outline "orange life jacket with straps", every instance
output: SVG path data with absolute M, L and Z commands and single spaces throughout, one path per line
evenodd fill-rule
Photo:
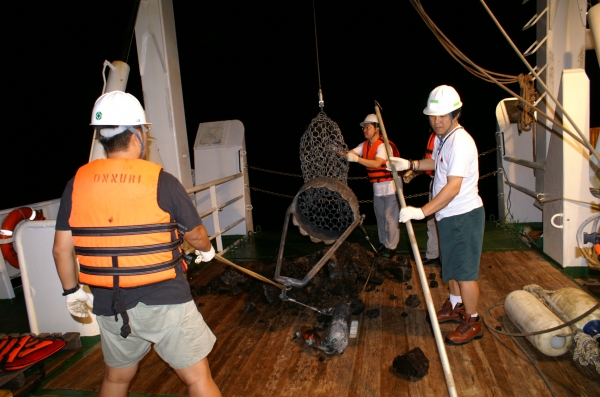
M 0 338 L 0 373 L 22 369 L 32 365 L 46 358 L 55 353 L 68 344 L 58 336 L 39 337 L 31 334 L 25 334 L 14 337 L 7 335 Z
M 380 167 L 375 168 L 373 167 L 367 167 L 367 172 L 369 179 L 371 183 L 376 183 L 388 181 L 392 181 L 392 173 L 386 169 L 385 163 Z M 376 157 L 377 149 L 379 145 L 384 144 L 382 137 L 381 137 L 372 145 L 370 145 L 370 141 L 365 141 L 363 146 L 362 153 L 362 157 L 373 161 Z M 393 153 L 393 157 L 400 157 L 399 151 L 393 142 L 388 140 Z
M 177 223 L 171 221 L 169 213 L 160 208 L 158 201 L 158 184 L 161 167 L 151 162 L 138 159 L 100 159 L 85 165 L 78 170 L 73 183 L 72 208 L 69 220 L 74 241 L 75 249 L 80 266 L 79 278 L 81 283 L 93 286 L 118 289 L 142 286 L 156 283 L 176 277 L 175 267 L 183 261 L 180 247 L 182 240 Z M 179 255 L 173 256 L 173 249 L 179 250 Z
M 425 159 L 430 159 L 432 158 L 433 148 L 434 150 L 435 139 L 437 138 L 436 134 L 432 132 L 430 136 L 428 141 L 427 146 L 425 153 Z M 429 171 L 425 171 L 425 174 L 429 175 L 433 175 L 435 171 L 431 170 Z

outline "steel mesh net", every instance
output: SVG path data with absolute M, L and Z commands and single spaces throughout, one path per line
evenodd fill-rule
M 339 192 L 330 190 L 325 187 L 321 188 L 315 188 L 303 191 L 298 197 L 298 207 L 308 222 L 312 225 L 322 230 L 335 231 L 344 231 L 351 225 L 354 220 L 354 215 L 349 203 Z
M 319 177 L 330 177 L 338 180 L 346 184 L 348 175 L 349 164 L 344 156 L 338 154 L 338 150 L 342 150 L 347 151 L 348 149 L 338 125 L 332 121 L 322 110 L 311 122 L 301 139 L 300 146 L 300 156 L 302 173 L 305 183 L 314 178 Z
M 348 147 L 344 141 L 339 126 L 321 111 L 311 122 L 301 139 L 300 146 L 300 156 L 302 173 L 305 183 L 315 178 L 324 177 L 336 179 L 346 185 L 347 183 L 349 165 L 345 156 L 339 154 L 339 150 L 348 151 Z M 314 226 L 322 230 L 333 231 L 344 231 L 354 222 L 354 214 L 347 200 L 338 192 L 325 187 L 304 190 L 298 197 L 298 206 L 305 219 Z

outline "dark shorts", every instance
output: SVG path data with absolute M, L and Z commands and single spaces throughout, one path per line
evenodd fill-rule
M 438 230 L 442 267 L 442 278 L 446 282 L 452 279 L 459 281 L 473 281 L 478 279 L 483 239 L 485 219 L 484 207 L 480 207 L 466 213 L 445 218 L 438 222 Z

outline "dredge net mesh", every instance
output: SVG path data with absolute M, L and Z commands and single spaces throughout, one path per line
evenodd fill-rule
M 346 184 L 348 175 L 349 164 L 345 157 L 337 153 L 339 149 L 346 151 L 348 150 L 338 125 L 332 121 L 322 110 L 311 122 L 301 139 L 300 146 L 300 156 L 302 173 L 305 183 L 314 178 L 319 177 L 328 177 L 336 179 Z
M 330 190 L 325 188 L 307 189 L 298 196 L 298 207 L 304 216 L 310 224 L 322 230 L 333 231 L 344 231 L 351 225 L 354 219 L 354 215 L 349 203 L 339 192 Z
M 349 164 L 345 156 L 339 154 L 338 150 L 349 151 L 344 140 L 339 126 L 321 110 L 310 124 L 300 140 L 300 156 L 302 173 L 305 183 L 317 177 L 327 177 L 336 179 L 346 185 L 348 176 Z M 354 222 L 354 214 L 347 200 L 339 192 L 323 187 L 310 189 L 303 191 L 298 198 L 298 205 L 304 217 L 314 226 L 323 230 L 334 231 L 343 231 Z

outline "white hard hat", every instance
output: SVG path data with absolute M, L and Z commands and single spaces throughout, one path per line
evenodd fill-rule
M 368 115 L 367 115 L 364 121 L 359 124 L 361 125 L 359 126 L 364 127 L 365 124 L 372 123 L 379 123 L 379 121 L 376 115 L 374 114 L 370 114 Z
M 427 115 L 438 116 L 446 115 L 459 108 L 463 105 L 457 92 L 453 87 L 446 85 L 441 85 L 432 90 L 427 101 L 427 106 L 424 110 L 423 113 Z
M 127 126 L 150 125 L 146 120 L 145 112 L 140 103 L 133 95 L 120 91 L 112 91 L 101 96 L 97 99 L 93 108 L 91 119 L 91 125 L 110 126 Z

